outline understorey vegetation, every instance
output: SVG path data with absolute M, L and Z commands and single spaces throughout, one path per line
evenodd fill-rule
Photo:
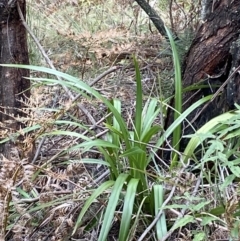
M 185 240 L 239 240 L 240 216 L 238 186 L 240 175 L 240 107 L 234 90 L 239 88 L 234 77 L 239 70 L 233 52 L 238 51 L 238 39 L 229 45 L 231 55 L 226 63 L 220 63 L 219 68 L 201 75 L 197 68 L 190 67 L 188 56 L 195 53 L 196 40 L 202 25 L 202 14 L 212 14 L 225 4 L 223 0 L 213 3 L 211 13 L 205 13 L 198 1 L 150 1 L 150 5 L 165 22 L 162 36 L 141 8 L 140 1 L 120 1 L 116 0 L 98 1 L 61 0 L 53 1 L 27 1 L 27 19 L 25 23 L 28 33 L 30 65 L 2 63 L 2 67 L 30 71 L 31 97 L 24 101 L 23 115 L 10 117 L 22 125 L 17 129 L 7 129 L 8 122 L 1 123 L 0 144 L 12 143 L 7 156 L 1 155 L 0 180 L 0 228 L 1 240 L 117 240 L 121 241 L 140 240 Z M 202 71 L 213 65 L 209 62 Z M 228 103 L 228 108 L 221 104 Z

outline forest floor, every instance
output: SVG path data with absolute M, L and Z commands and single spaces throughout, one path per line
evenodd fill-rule
M 109 99 L 117 98 L 121 100 L 123 115 L 130 128 L 135 110 L 136 103 L 136 89 L 135 70 L 133 62 L 133 55 L 137 59 L 142 77 L 143 93 L 143 98 L 155 97 L 161 99 L 169 97 L 173 92 L 174 72 L 170 45 L 158 33 L 135 1 L 127 0 L 90 1 L 64 0 L 48 1 L 44 0 L 28 1 L 28 17 L 27 22 L 55 67 L 59 71 L 72 75 L 89 84 L 103 96 Z M 61 135 L 61 131 L 75 132 L 91 137 L 90 133 L 80 127 L 72 126 L 66 123 L 60 126 L 53 124 L 56 120 L 74 121 L 81 126 L 87 126 L 104 139 L 104 119 L 108 112 L 102 102 L 95 99 L 90 100 L 82 94 L 78 99 L 78 103 L 82 106 L 73 105 L 68 93 L 59 85 L 48 85 L 32 80 L 32 96 L 28 107 L 32 110 L 30 121 L 33 126 L 44 122 L 44 131 L 57 134 L 42 136 L 39 131 L 34 137 L 36 141 L 35 153 L 32 161 L 33 167 L 29 168 L 28 176 L 37 170 L 41 172 L 33 182 L 26 177 L 26 183 L 21 194 L 26 196 L 22 206 L 14 199 L 17 212 L 13 213 L 18 219 L 7 235 L 8 240 L 16 240 L 24 235 L 28 234 L 29 240 L 97 240 L 98 229 L 94 229 L 89 232 L 84 231 L 85 227 L 96 213 L 100 212 L 102 208 L 98 203 L 92 207 L 79 229 L 78 235 L 70 239 L 68 234 L 72 229 L 76 221 L 76 217 L 89 194 L 88 190 L 95 187 L 104 179 L 108 179 L 108 173 L 106 168 L 100 165 L 85 164 L 80 161 L 87 158 L 92 159 L 102 158 L 95 150 L 82 154 L 81 149 L 69 149 L 74 145 L 79 143 L 79 139 L 72 136 Z M 186 30 L 195 28 L 194 19 L 198 16 L 195 8 L 195 16 L 190 13 L 191 3 L 187 8 L 180 4 L 175 6 L 170 17 L 167 1 L 151 2 L 162 17 L 183 37 L 180 55 L 185 53 L 193 37 Z M 33 40 L 29 36 L 29 52 L 32 65 L 49 67 Z M 201 228 L 196 224 L 187 226 L 173 234 L 168 240 L 192 241 L 192 230 Z M 212 230 L 210 240 L 224 239 L 226 235 L 223 231 L 218 232 L 216 228 Z M 118 228 L 117 223 L 111 231 L 108 240 L 116 240 Z M 46 78 L 50 75 L 32 71 L 32 77 Z M 36 191 L 30 195 L 26 194 L 31 186 Z M 132 240 L 137 240 L 141 232 L 139 229 Z M 163 113 L 156 121 L 161 126 Z M 150 234 L 147 240 L 156 240 Z M 24 215 L 24 210 L 28 210 L 29 215 Z M 39 206 L 34 206 L 34 202 L 39 202 Z M 60 114 L 56 110 L 63 110 Z M 187 180 L 181 180 L 185 184 Z M 147 228 L 143 226 L 142 231 Z M 67 149 L 71 151 L 64 152 Z

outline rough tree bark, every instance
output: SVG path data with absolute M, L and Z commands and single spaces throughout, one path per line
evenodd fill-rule
M 240 102 L 240 96 L 239 91 L 240 85 L 238 76 L 240 75 L 237 73 L 231 78 L 228 77 L 233 73 L 234 68 L 238 67 L 240 58 L 238 54 L 240 26 L 240 1 L 236 0 L 220 0 L 216 1 L 209 1 L 208 10 L 206 14 L 206 20 L 199 28 L 188 52 L 183 67 L 183 82 L 184 86 L 188 86 L 203 80 L 209 85 L 209 89 L 201 91 L 192 98 L 190 98 L 194 93 L 190 92 L 185 95 L 185 100 L 189 100 L 183 108 L 186 108 L 204 95 L 209 94 L 214 92 L 214 88 L 210 87 L 216 84 L 222 84 L 227 81 L 226 87 L 223 89 L 221 98 L 215 98 L 202 113 L 199 120 L 202 124 L 211 118 L 222 112 L 233 108 L 234 102 Z
M 26 30 L 22 24 L 18 12 L 17 6 L 18 4 L 24 16 L 26 16 L 26 4 L 25 0 L 0 0 L 0 64 L 29 64 Z M 20 124 L 12 116 L 22 115 L 21 109 L 24 104 L 19 100 L 23 100 L 30 95 L 30 82 L 23 77 L 29 76 L 29 71 L 24 69 L 10 68 L 0 66 L 0 121 L 1 125 L 0 127 L 2 132 L 10 134 L 18 129 Z M 6 156 L 8 155 L 10 144 L 2 145 L 0 151 Z
M 183 96 L 184 102 L 183 110 L 204 96 L 215 93 L 221 90 L 221 95 L 218 95 L 208 103 L 194 111 L 188 118 L 195 128 L 199 128 L 212 118 L 224 112 L 234 108 L 234 103 L 240 103 L 240 44 L 240 0 L 202 0 L 202 9 L 201 16 L 203 21 L 197 30 L 182 67 L 182 74 L 183 86 L 186 87 L 201 82 L 209 87 L 196 91 L 188 92 Z M 157 21 L 156 12 L 151 10 L 150 5 L 144 0 L 135 0 L 150 17 L 154 19 L 153 23 L 162 35 L 165 36 L 164 30 L 163 21 Z M 173 118 L 173 114 L 170 108 L 165 125 L 165 130 L 172 122 Z M 183 123 L 183 133 L 188 134 L 193 132 L 192 128 L 187 123 Z M 183 139 L 181 145 L 183 149 L 186 144 Z M 157 154 L 162 156 L 162 152 Z M 220 88 L 215 86 L 221 86 Z
M 155 10 L 149 5 L 149 3 L 144 0 L 136 0 L 136 1 L 140 7 L 144 10 L 149 17 L 150 19 L 153 23 L 161 35 L 167 38 L 167 34 L 164 26 L 164 22 L 159 16 Z

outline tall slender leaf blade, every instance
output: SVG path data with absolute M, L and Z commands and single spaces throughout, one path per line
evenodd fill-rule
M 154 185 L 153 188 L 154 193 L 154 197 L 155 215 L 159 214 L 158 213 L 160 208 L 162 208 L 163 202 L 164 193 L 163 186 L 161 185 Z M 167 234 L 167 228 L 165 214 L 163 211 L 163 213 L 158 221 L 157 220 L 156 227 L 156 231 L 157 239 L 160 240 Z
M 174 113 L 174 120 L 175 120 L 179 117 L 182 112 L 182 85 L 181 72 L 180 63 L 178 55 L 178 52 L 173 38 L 171 32 L 167 29 L 169 28 L 165 27 L 167 35 L 168 35 L 170 42 L 170 43 L 172 50 L 174 63 L 175 81 L 175 94 L 174 98 L 175 102 L 174 107 L 176 111 Z M 178 152 L 179 148 L 181 135 L 181 124 L 180 124 L 174 129 L 173 134 L 173 146 Z M 171 167 L 173 167 L 177 165 L 177 160 L 178 158 L 176 153 L 174 153 L 173 162 L 172 160 Z
M 146 202 L 147 196 L 146 196 L 142 198 L 141 201 L 141 202 L 139 206 L 138 211 L 133 224 L 130 231 L 127 239 L 125 240 L 134 240 L 134 234 L 136 230 L 137 226 L 139 222 L 140 218 L 139 218 L 143 208 L 144 204 L 145 200 Z
M 74 90 L 79 93 L 82 93 L 82 91 L 85 91 L 96 97 L 98 99 L 102 101 L 111 111 L 115 117 L 120 126 L 121 131 L 122 131 L 125 143 L 128 149 L 129 146 L 130 148 L 129 135 L 128 130 L 126 124 L 122 118 L 120 114 L 111 103 L 98 92 L 82 81 L 70 75 L 63 73 L 59 71 L 43 67 L 34 66 L 30 65 L 8 64 L 1 64 L 0 66 L 12 67 L 28 69 L 42 72 L 54 75 L 63 78 L 68 81 L 63 81 L 54 79 L 38 78 L 30 78 L 33 79 L 38 80 L 42 80 L 46 81 L 50 83 L 60 84 L 64 86 L 66 86 Z
M 133 147 L 129 149 L 128 149 L 119 156 L 122 157 L 126 157 L 133 156 L 137 154 L 141 154 L 145 153 L 142 149 L 136 146 L 134 147 Z
M 134 178 L 129 181 L 125 197 L 124 202 L 123 212 L 122 217 L 120 228 L 119 241 L 126 241 L 130 230 L 130 224 L 132 216 L 134 203 L 135 198 L 139 179 L 134 179 Z
M 156 99 L 152 99 L 147 107 L 148 107 L 144 117 L 143 118 L 142 130 L 141 135 L 141 141 L 145 142 L 143 140 L 143 139 L 147 132 L 149 131 L 160 112 L 160 108 L 157 108 L 158 101 Z
M 186 110 L 173 122 L 159 139 L 156 145 L 158 147 L 162 146 L 164 142 L 172 133 L 177 126 L 185 120 L 190 113 L 201 105 L 205 103 L 207 101 L 211 99 L 212 95 L 208 96 L 207 96 L 199 100 L 192 105 Z
M 142 142 L 148 144 L 153 136 L 158 133 L 162 130 L 162 127 L 160 126 L 155 125 L 154 127 L 153 125 L 143 137 Z
M 128 174 L 120 174 L 115 182 L 115 183 L 112 189 L 112 193 L 111 193 L 104 217 L 101 229 L 99 236 L 98 241 L 105 241 L 109 232 L 114 215 L 116 207 L 118 203 L 120 194 L 122 190 L 124 183 L 128 176 Z
M 135 123 L 135 135 L 134 139 L 137 140 L 139 140 L 140 139 L 142 123 L 142 107 L 143 109 L 142 102 L 143 104 L 142 97 L 142 89 L 141 76 L 140 71 L 137 60 L 134 58 L 135 71 L 136 75 L 137 88 L 136 95 L 136 106 Z
M 77 230 L 80 226 L 81 225 L 83 216 L 85 215 L 90 206 L 98 196 L 102 194 L 105 190 L 114 185 L 114 181 L 109 180 L 111 181 L 107 181 L 100 185 L 87 200 L 84 205 L 79 215 L 76 223 L 73 230 L 72 235 L 74 235 Z

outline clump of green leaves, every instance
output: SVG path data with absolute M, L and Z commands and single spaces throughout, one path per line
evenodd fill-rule
M 78 215 L 77 220 L 72 231 L 72 235 L 76 234 L 83 223 L 83 219 L 91 205 L 98 199 L 103 196 L 108 198 L 103 214 L 103 219 L 99 233 L 98 240 L 106 240 L 113 223 L 117 211 L 117 217 L 120 224 L 118 239 L 123 241 L 131 239 L 140 221 L 140 216 L 144 216 L 144 221 L 148 226 L 158 214 L 160 218 L 154 221 L 156 237 L 159 240 L 178 228 L 195 221 L 197 216 L 202 218 L 202 225 L 207 225 L 214 220 L 220 222 L 219 215 L 225 213 L 229 221 L 229 226 L 233 236 L 236 237 L 236 224 L 239 216 L 237 207 L 233 211 L 234 219 L 223 206 L 216 207 L 207 212 L 204 209 L 211 204 L 211 201 L 185 194 L 181 199 L 192 200 L 189 204 L 178 206 L 177 199 L 171 198 L 166 201 L 163 181 L 167 182 L 159 168 L 155 166 L 157 175 L 150 178 L 147 169 L 154 156 L 150 149 L 150 143 L 157 137 L 155 149 L 160 148 L 169 136 L 173 135 L 172 141 L 173 145 L 172 154 L 171 171 L 185 163 L 194 156 L 196 148 L 208 140 L 207 149 L 195 167 L 201 166 L 208 161 L 219 162 L 221 166 L 229 168 L 232 173 L 221 183 L 220 190 L 222 191 L 237 178 L 239 178 L 239 138 L 240 108 L 234 112 L 226 113 L 213 119 L 207 123 L 192 136 L 182 156 L 179 157 L 179 144 L 182 137 L 181 130 L 181 123 L 186 119 L 188 115 L 202 104 L 211 99 L 211 96 L 203 97 L 182 113 L 182 94 L 180 65 L 177 51 L 173 40 L 169 31 L 167 30 L 172 48 L 175 71 L 175 113 L 173 122 L 164 132 L 160 125 L 155 124 L 156 117 L 161 114 L 162 106 L 167 104 L 154 98 L 150 98 L 144 103 L 142 96 L 142 89 L 141 76 L 137 61 L 134 59 L 137 86 L 136 95 L 136 109 L 132 121 L 131 129 L 127 124 L 122 113 L 121 103 L 118 99 L 108 100 L 95 90 L 77 78 L 57 71 L 42 67 L 15 65 L 14 67 L 31 69 L 60 77 L 62 79 L 34 78 L 35 80 L 45 84 L 58 84 L 65 86 L 79 94 L 88 95 L 99 100 L 107 107 L 109 114 L 105 122 L 105 126 L 108 131 L 104 140 L 98 138 L 92 139 L 78 132 L 58 130 L 43 133 L 39 136 L 52 135 L 64 135 L 78 138 L 80 142 L 63 151 L 63 153 L 81 149 L 83 154 L 97 148 L 104 160 L 96 159 L 81 160 L 94 164 L 105 165 L 110 171 L 109 179 L 91 191 L 91 196 L 87 198 Z M 166 218 L 164 214 L 165 209 L 170 208 L 182 208 L 189 211 L 188 215 L 178 218 L 168 231 Z M 84 129 L 88 127 L 69 121 L 56 120 L 54 124 L 59 125 L 64 122 Z M 40 124 L 23 129 L 21 133 L 39 130 L 42 126 Z M 195 233 L 194 240 L 204 240 L 205 236 L 203 232 Z M 1 143 L 7 142 L 11 138 L 5 138 Z M 172 199 L 172 206 L 165 205 Z M 233 155 L 235 159 L 232 161 L 228 161 Z M 198 204 L 191 204 L 198 201 Z M 19 134 L 15 134 L 16 139 Z M 178 161 L 181 157 L 182 162 Z M 150 185 L 153 180 L 154 184 Z M 230 207 L 237 206 L 227 205 Z

